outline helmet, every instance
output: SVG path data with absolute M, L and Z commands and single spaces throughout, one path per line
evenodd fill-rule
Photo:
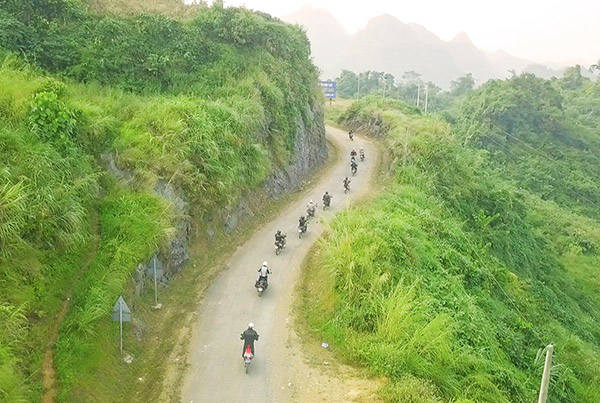
M 363 150 L 363 147 L 361 147 L 360 150 Z
M 313 203 L 312 199 L 308 202 L 311 204 Z
M 263 265 L 262 263 L 263 266 L 267 266 L 267 261 L 263 261 Z
M 248 328 L 252 329 L 254 326 L 255 325 L 251 322 L 248 324 Z
M 328 191 L 326 191 L 325 194 L 328 194 Z
M 281 232 L 281 230 L 277 230 L 277 234 L 280 234 Z

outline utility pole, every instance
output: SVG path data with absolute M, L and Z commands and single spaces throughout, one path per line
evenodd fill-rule
M 123 353 L 123 302 L 120 298 L 118 301 L 119 309 L 119 314 L 120 332 L 120 350 L 121 356 Z
M 360 99 L 360 72 L 358 75 L 358 88 L 357 95 L 358 93 L 357 99 Z
M 409 129 L 407 126 L 404 138 L 404 144 L 403 162 L 403 166 L 406 166 L 406 162 L 408 149 L 408 141 L 409 133 Z
M 156 257 L 153 261 L 154 282 L 155 306 L 158 306 L 158 300 L 157 281 L 157 276 L 156 261 Z
M 544 369 L 543 374 L 538 401 L 538 403 L 546 403 L 547 398 L 548 394 L 549 381 L 551 368 L 552 357 L 554 346 L 551 344 L 546 347 L 546 355 Z
M 428 107 L 428 85 L 426 85 L 425 90 L 425 113 L 427 113 Z
M 420 84 L 418 84 L 417 101 L 416 105 L 417 107 L 418 108 L 420 104 Z

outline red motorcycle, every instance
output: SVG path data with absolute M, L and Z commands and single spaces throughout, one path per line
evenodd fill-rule
M 249 368 L 251 364 L 251 362 L 254 356 L 252 353 L 250 344 L 248 345 L 244 354 L 244 361 L 245 373 L 248 373 Z

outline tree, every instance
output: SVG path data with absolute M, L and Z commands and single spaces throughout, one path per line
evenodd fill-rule
M 342 98 L 350 98 L 354 97 L 357 92 L 358 88 L 358 79 L 357 75 L 353 72 L 348 70 L 342 70 L 341 75 L 336 79 L 337 83 L 337 89 L 338 95 Z
M 475 81 L 471 73 L 469 73 L 459 78 L 456 80 L 451 82 L 451 86 L 450 93 L 455 96 L 459 96 L 473 90 Z
M 591 65 L 588 70 L 593 74 L 596 72 L 598 72 L 599 74 L 598 79 L 600 79 L 600 59 L 596 62 L 597 63 Z
M 578 63 L 577 65 L 567 68 L 567 69 L 560 80 L 564 88 L 573 90 L 579 88 L 587 81 L 589 81 L 589 79 L 582 76 L 581 71 L 581 67 Z

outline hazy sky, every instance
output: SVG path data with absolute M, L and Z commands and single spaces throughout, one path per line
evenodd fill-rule
M 225 6 L 240 6 L 263 11 L 279 17 L 293 12 L 305 4 L 329 10 L 351 34 L 365 26 L 369 18 L 385 13 L 389 13 L 406 23 L 414 22 L 422 25 L 445 40 L 452 39 L 458 32 L 465 31 L 477 47 L 487 50 L 502 49 L 517 56 L 540 62 L 572 63 L 576 62 L 583 63 L 586 67 L 600 59 L 600 0 L 431 0 L 427 1 L 411 0 L 378 0 L 358 1 L 336 0 L 225 0 Z

